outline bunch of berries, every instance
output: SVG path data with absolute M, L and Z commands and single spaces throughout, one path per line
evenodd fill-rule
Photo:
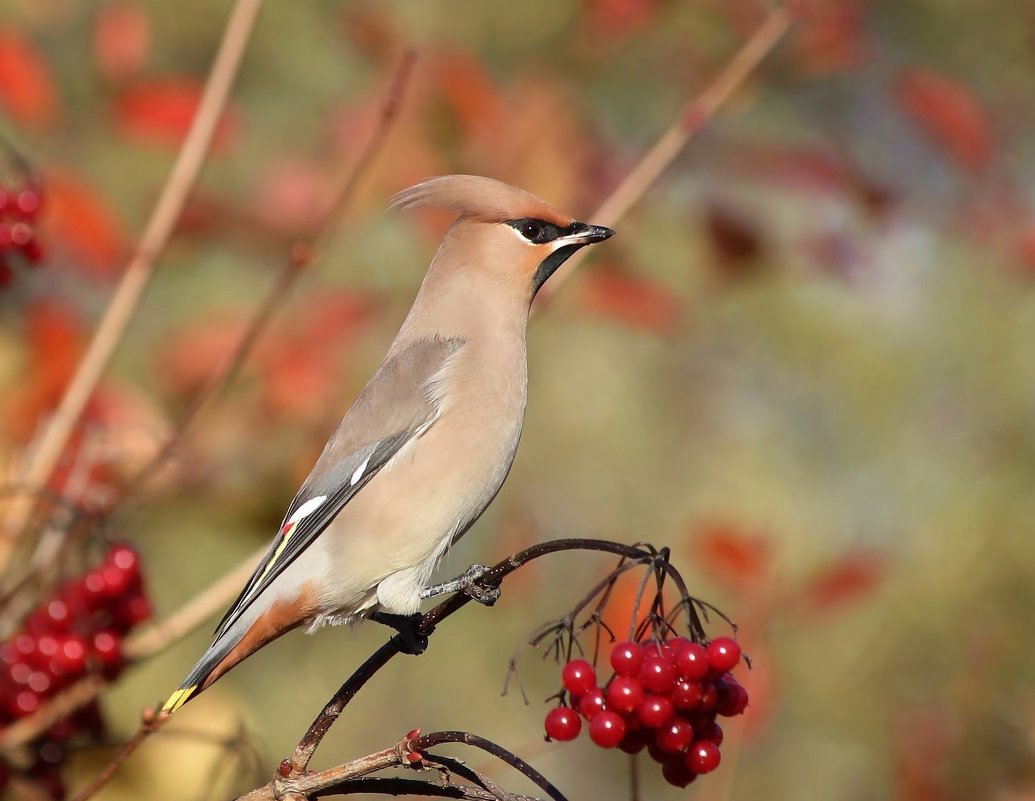
M 587 720 L 590 739 L 602 748 L 618 748 L 633 755 L 646 748 L 651 757 L 662 765 L 663 776 L 670 784 L 684 788 L 699 775 L 718 768 L 723 732 L 716 718 L 742 715 L 748 703 L 748 692 L 729 673 L 741 660 L 741 649 L 735 640 L 720 636 L 705 646 L 680 637 L 660 642 L 620 642 L 611 649 L 610 660 L 614 673 L 604 686 L 599 686 L 593 666 L 583 658 L 570 661 L 563 667 L 563 684 L 571 699 L 571 706 L 559 706 L 549 711 L 544 722 L 548 739 L 566 741 L 576 739 L 582 728 L 582 719 Z
M 37 228 L 36 224 L 42 204 L 43 197 L 40 185 L 30 180 L 19 187 L 8 189 L 0 186 L 0 288 L 10 284 L 14 275 L 12 267 L 16 260 L 27 266 L 35 266 L 43 260 L 43 253 L 37 237 Z
M 53 594 L 44 597 L 25 619 L 21 630 L 0 644 L 0 731 L 13 722 L 33 714 L 50 696 L 90 673 L 99 673 L 110 680 L 118 676 L 125 664 L 122 652 L 122 639 L 133 627 L 150 618 L 152 609 L 144 589 L 138 551 L 127 545 L 112 545 L 101 563 L 78 577 L 63 582 Z M 96 741 L 106 734 L 100 708 L 94 703 L 59 721 L 33 744 L 37 760 L 26 775 L 56 800 L 65 797 L 57 767 L 64 757 L 64 743 L 78 735 Z M 9 769 L 0 762 L 0 792 Z

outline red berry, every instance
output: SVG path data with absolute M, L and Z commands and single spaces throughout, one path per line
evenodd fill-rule
M 707 649 L 708 660 L 712 669 L 720 673 L 724 673 L 733 669 L 739 661 L 741 656 L 741 650 L 739 644 L 734 640 L 728 637 L 720 637 L 711 641 Z
M 717 746 L 721 746 L 724 739 L 724 734 L 722 728 L 714 721 L 710 721 L 700 727 L 694 727 L 697 734 L 697 739 L 701 741 L 705 741 L 713 743 Z
M 115 600 L 124 596 L 131 585 L 130 577 L 127 573 L 117 566 L 112 564 L 105 564 L 101 570 L 104 583 L 103 594 L 107 599 Z
M 714 709 L 718 701 L 718 694 L 715 685 L 710 683 L 702 684 L 702 696 L 698 706 L 699 711 L 708 711 Z
M 150 618 L 152 613 L 152 607 L 148 598 L 140 592 L 136 592 L 129 598 L 123 601 L 115 611 L 116 624 L 119 629 L 126 632 Z
M 564 667 L 562 673 L 562 679 L 564 687 L 575 696 L 581 696 L 587 693 L 596 686 L 596 676 L 593 668 L 588 661 L 581 659 L 569 661 Z
M 670 662 L 674 661 L 675 656 L 675 652 L 669 644 L 664 642 L 660 643 L 652 640 L 646 643 L 642 646 L 645 659 L 654 658 L 660 658 Z
M 70 629 L 73 621 L 72 615 L 68 605 L 63 599 L 56 598 L 49 601 L 45 610 L 45 616 L 46 620 L 49 624 L 50 631 L 57 632 L 62 632 Z
M 10 681 L 14 685 L 27 685 L 33 672 L 32 666 L 25 662 L 18 662 L 11 665 L 7 671 Z
M 594 716 L 606 708 L 603 690 L 599 688 L 594 688 L 579 699 L 578 704 L 578 710 L 587 720 L 591 720 Z
M 747 690 L 729 675 L 718 685 L 718 700 L 716 706 L 717 713 L 725 717 L 732 717 L 742 714 L 748 705 L 749 699 Z
M 626 723 L 618 713 L 607 710 L 594 716 L 589 725 L 590 736 L 594 743 L 603 748 L 613 748 L 617 747 L 626 734 Z
M 46 673 L 42 671 L 32 671 L 26 683 L 29 689 L 41 696 L 46 696 L 50 690 L 52 685 L 51 677 Z
M 696 775 L 688 766 L 685 759 L 681 758 L 673 758 L 670 756 L 662 765 L 662 774 L 667 783 L 676 787 L 685 788 L 696 779 Z
M 685 711 L 694 710 L 699 704 L 702 697 L 702 689 L 699 683 L 682 678 L 680 678 L 675 683 L 669 695 L 675 708 Z
M 676 658 L 676 666 L 680 676 L 691 681 L 698 681 L 704 678 L 708 674 L 710 667 L 708 653 L 704 647 L 696 643 L 689 643 L 680 650 Z
M 27 634 L 19 634 L 14 641 L 14 647 L 20 661 L 30 660 L 33 659 L 37 651 L 37 641 L 35 637 Z
M 140 575 L 140 557 L 138 553 L 132 546 L 125 544 L 120 544 L 112 547 L 107 556 L 107 562 L 118 567 L 131 577 L 136 577 Z
M 696 741 L 688 752 L 686 758 L 687 767 L 696 774 L 705 774 L 713 771 L 720 765 L 721 757 L 718 745 L 710 741 Z
M 117 633 L 107 630 L 101 630 L 94 635 L 91 645 L 91 653 L 100 664 L 106 677 L 115 677 L 123 665 L 121 649 L 121 639 Z
M 665 643 L 665 647 L 671 655 L 671 659 L 674 661 L 683 648 L 691 644 L 691 641 L 684 637 L 677 637 L 669 639 Z
M 28 224 L 23 222 L 19 222 L 11 226 L 10 235 L 11 243 L 20 248 L 34 239 L 34 233 L 32 227 Z
M 673 714 L 673 703 L 668 697 L 661 695 L 646 695 L 640 703 L 637 709 L 637 717 L 644 726 L 651 729 L 658 729 L 670 720 Z
M 648 742 L 648 734 L 641 730 L 636 731 L 627 731 L 619 745 L 619 749 L 628 754 L 635 754 L 641 752 Z
M 659 764 L 663 765 L 673 758 L 672 754 L 661 749 L 655 740 L 652 736 L 647 743 L 647 751 L 652 760 Z
M 86 671 L 86 644 L 80 637 L 71 636 L 59 640 L 59 647 L 57 652 L 50 662 L 51 673 L 60 676 L 78 676 Z
M 40 696 L 31 690 L 28 689 L 17 692 L 11 700 L 10 705 L 10 711 L 13 716 L 17 718 L 21 718 L 32 714 L 39 708 L 41 701 Z
M 612 680 L 607 691 L 607 707 L 624 714 L 628 714 L 637 709 L 644 696 L 643 687 L 638 679 L 619 676 Z
M 549 739 L 561 741 L 570 741 L 577 737 L 581 729 L 581 720 L 573 709 L 566 707 L 556 707 L 548 712 L 545 719 L 545 728 L 546 734 Z
M 673 687 L 677 677 L 675 669 L 671 663 L 659 656 L 649 656 L 644 661 L 639 676 L 640 681 L 645 688 L 652 692 L 661 694 L 668 693 Z
M 103 572 L 100 568 L 87 572 L 82 578 L 78 591 L 84 607 L 87 611 L 93 611 L 99 609 L 104 605 L 105 591 L 106 584 Z
M 689 722 L 685 719 L 677 716 L 671 719 L 662 727 L 655 731 L 655 741 L 661 750 L 670 753 L 676 753 L 684 751 L 689 745 L 693 738 L 693 730 Z
M 8 210 L 8 208 L 14 200 L 12 193 L 7 190 L 0 187 L 0 214 L 2 214 Z
M 610 655 L 610 662 L 616 674 L 622 677 L 633 677 L 637 676 L 644 660 L 643 648 L 635 642 L 621 642 L 614 647 Z
M 49 635 L 45 635 L 38 638 L 36 642 L 37 648 L 35 654 L 31 659 L 31 663 L 37 667 L 42 668 L 49 667 L 50 660 L 56 655 L 59 649 L 59 642 L 56 637 Z
M 21 215 L 28 217 L 34 217 L 39 210 L 41 203 L 41 199 L 39 194 L 35 189 L 27 188 L 19 192 L 16 197 L 14 205 L 17 212 Z

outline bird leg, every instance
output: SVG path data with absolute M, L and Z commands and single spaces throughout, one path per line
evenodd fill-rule
M 398 633 L 402 644 L 402 652 L 411 655 L 420 655 L 425 651 L 428 645 L 428 637 L 420 632 L 418 627 L 422 619 L 421 613 L 415 613 L 411 615 L 403 615 L 390 613 L 378 610 L 371 613 L 369 619 L 393 629 Z
M 474 564 L 466 570 L 463 574 L 452 580 L 425 588 L 421 593 L 422 600 L 450 593 L 461 592 L 473 600 L 486 606 L 492 606 L 500 596 L 500 588 L 496 586 L 486 586 L 478 581 L 491 570 L 486 565 Z

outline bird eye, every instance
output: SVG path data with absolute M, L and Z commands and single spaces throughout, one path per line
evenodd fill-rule
M 540 238 L 543 232 L 543 228 L 539 223 L 532 221 L 525 223 L 520 230 L 523 236 L 530 241 L 535 242 Z

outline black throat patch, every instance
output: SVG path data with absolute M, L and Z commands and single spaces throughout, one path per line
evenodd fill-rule
M 539 265 L 532 281 L 532 297 L 534 298 L 541 287 L 560 266 L 578 250 L 584 246 L 581 244 L 569 244 L 556 249 Z

